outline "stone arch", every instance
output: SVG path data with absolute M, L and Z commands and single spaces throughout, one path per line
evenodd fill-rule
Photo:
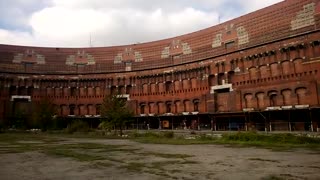
M 269 66 L 265 65 L 261 65 L 259 68 L 260 73 L 260 77 L 262 78 L 266 78 L 270 76 L 270 71 Z
M 95 109 L 93 104 L 88 104 L 87 107 L 88 110 L 87 114 L 91 115 L 95 115 L 96 114 L 95 110 L 97 109 Z
M 193 102 L 193 110 L 194 112 L 198 112 L 200 108 L 200 100 L 198 99 L 194 99 Z
M 70 104 L 69 107 L 69 115 L 76 115 L 77 111 L 76 113 L 76 105 L 74 104 Z
M 304 59 L 298 58 L 297 58 L 293 60 L 294 67 L 294 71 L 295 73 L 299 73 L 303 72 L 302 64 L 303 60 Z
M 274 107 L 272 106 L 277 106 L 279 105 L 278 98 L 278 92 L 275 90 L 270 90 L 272 91 L 268 91 L 269 102 L 269 106 Z
M 146 114 L 147 113 L 146 108 L 146 103 L 145 102 L 141 102 L 139 105 L 139 110 L 140 114 Z
M 95 96 L 95 88 L 93 86 L 89 86 L 88 88 L 87 86 L 87 95 L 90 96 Z
M 215 86 L 216 84 L 216 76 L 214 75 L 209 75 L 208 79 L 209 83 L 209 86 Z
M 67 105 L 65 104 L 61 104 L 60 106 L 61 110 L 61 114 L 62 116 L 66 116 L 69 115 L 69 109 Z
M 146 83 L 145 82 L 142 86 L 142 93 L 147 94 L 148 92 L 148 84 Z
M 182 82 L 182 86 L 184 90 L 189 89 L 190 89 L 190 84 L 189 79 L 183 79 Z
M 164 92 L 165 91 L 164 84 L 163 82 L 159 82 L 158 85 L 158 92 Z
M 117 94 L 118 92 L 118 88 L 115 86 L 111 86 L 110 91 L 111 94 Z
M 87 106 L 83 104 L 80 104 L 79 107 L 79 115 L 86 115 L 87 113 Z
M 54 95 L 54 91 L 52 87 L 47 87 L 46 90 L 46 96 L 53 96 Z M 19 95 L 19 91 L 18 89 L 18 93 Z
M 79 90 L 80 96 L 87 96 L 87 87 L 80 87 Z
M 222 85 L 225 84 L 226 80 L 225 73 L 223 72 L 219 73 L 218 73 L 217 79 L 218 77 L 218 85 Z
M 273 62 L 275 63 L 272 63 L 268 66 L 270 66 L 271 76 L 276 76 L 280 75 L 279 69 L 279 65 L 278 62 Z
M 127 85 L 126 88 L 126 94 L 131 94 L 132 92 L 132 85 Z
M 157 109 L 158 107 L 157 112 L 158 114 L 162 114 L 165 113 L 164 103 L 162 101 L 158 101 L 160 102 L 157 102 Z
M 54 90 L 54 96 L 62 96 L 62 88 L 60 87 L 55 87 Z
M 78 96 L 78 88 L 76 87 L 71 87 L 70 90 L 70 95 L 73 96 Z
M 265 93 L 263 92 L 257 92 L 255 96 L 257 99 L 257 105 L 258 109 L 265 109 L 266 105 L 265 104 Z
M 307 97 L 306 99 L 307 88 L 305 87 L 299 87 L 295 89 L 295 92 L 297 96 L 297 103 L 300 104 L 307 104 L 307 99 L 306 101 Z
M 118 88 L 119 90 L 119 94 L 126 94 L 126 87 L 124 85 L 120 85 Z
M 250 66 L 252 67 L 248 68 L 250 79 L 257 79 L 257 70 L 255 66 Z
M 227 82 L 225 83 L 229 83 L 229 84 L 233 82 L 233 80 L 235 72 L 233 71 L 228 71 L 228 73 Z
M 291 66 L 291 62 L 289 60 L 285 60 L 281 62 L 282 72 L 282 73 L 286 75 L 289 74 L 290 74 L 291 68 L 292 70 Z
M 95 112 L 96 115 L 100 115 L 101 113 L 101 104 L 96 104 L 95 107 L 96 111 Z
M 290 105 L 293 103 L 291 102 L 292 90 L 288 88 L 287 89 L 283 89 L 281 92 L 281 93 L 283 97 L 283 105 L 288 106 L 286 105 Z
M 95 96 L 100 96 L 101 94 L 101 88 L 98 86 L 94 88 L 95 94 Z
M 184 106 L 183 111 L 186 112 L 191 112 L 191 109 L 190 100 L 187 99 L 183 101 L 183 108 Z
M 245 107 L 248 108 L 253 108 L 253 97 L 252 93 L 248 93 L 244 94 L 245 103 Z
M 148 103 L 149 113 L 154 114 L 156 113 L 155 107 L 155 103 L 154 102 L 150 102 Z
M 168 113 L 172 113 L 173 110 L 172 103 L 171 101 L 166 101 L 165 104 L 165 112 Z
M 63 96 L 71 96 L 71 88 L 67 87 L 63 87 Z
M 175 82 L 174 80 L 174 90 L 177 91 L 181 89 L 181 81 L 180 80 L 176 80 Z
M 170 81 L 166 81 L 165 84 L 165 90 L 166 92 L 170 92 L 174 90 L 173 83 Z
M 198 87 L 198 82 L 196 81 L 198 81 L 196 77 L 190 79 L 191 83 L 191 88 L 194 89 Z
M 183 108 L 180 106 L 182 105 L 180 100 L 175 100 L 174 103 L 175 108 L 174 106 L 175 111 L 174 109 L 175 114 L 176 113 L 180 113 L 183 112 Z

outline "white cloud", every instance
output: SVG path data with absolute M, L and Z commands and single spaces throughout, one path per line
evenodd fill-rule
M 85 46 L 89 46 L 90 35 L 93 46 L 107 46 L 152 41 L 184 34 L 212 26 L 218 22 L 218 17 L 222 15 L 224 20 L 232 18 L 241 15 L 234 11 L 235 7 L 247 13 L 252 11 L 280 1 L 281 0 L 267 0 L 262 2 L 253 0 L 243 2 L 242 0 L 218 0 L 214 1 L 210 0 L 205 0 L 201 1 L 195 0 L 178 0 L 174 1 L 170 0 L 155 1 L 139 0 L 116 0 L 53 0 L 45 6 L 36 10 L 27 15 L 28 19 L 27 23 L 32 32 L 15 31 L 5 30 L 0 28 L 0 43 L 43 46 L 70 46 L 74 47 Z M 234 7 L 228 5 L 234 3 Z

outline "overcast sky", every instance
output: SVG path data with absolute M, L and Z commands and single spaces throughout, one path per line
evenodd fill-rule
M 90 46 L 90 36 L 91 38 L 91 46 L 106 46 L 128 44 L 158 40 L 188 33 L 212 26 L 231 19 L 276 3 L 282 0 L 0 0 L 0 44 L 9 44 L 39 46 L 62 47 L 82 47 Z

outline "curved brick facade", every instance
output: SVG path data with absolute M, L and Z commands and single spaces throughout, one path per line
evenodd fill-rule
M 6 123 L 18 108 L 24 108 L 20 101 L 36 102 L 46 96 L 53 99 L 59 110 L 59 116 L 91 118 L 99 115 L 99 107 L 105 94 L 117 92 L 128 98 L 130 104 L 135 110 L 138 123 L 148 124 L 153 128 L 210 128 L 214 130 L 241 129 L 276 130 L 309 130 L 316 131 L 320 125 L 319 120 L 320 68 L 320 0 L 288 0 L 224 23 L 192 33 L 168 39 L 146 43 L 111 47 L 87 48 L 49 48 L 0 45 L 0 119 Z

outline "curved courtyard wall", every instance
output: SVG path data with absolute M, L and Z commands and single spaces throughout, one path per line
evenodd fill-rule
M 45 97 L 51 97 L 59 110 L 57 115 L 63 117 L 98 117 L 100 113 L 99 108 L 105 95 L 118 92 L 127 98 L 136 115 L 142 122 L 151 121 L 163 128 L 186 127 L 186 125 L 199 128 L 202 121 L 213 129 L 227 129 L 234 126 L 224 120 L 232 118 L 244 122 L 241 129 L 257 128 L 257 121 L 264 121 L 263 129 L 268 122 L 289 121 L 286 112 L 303 114 L 303 116 L 290 116 L 292 121 L 300 121 L 304 116 L 308 116 L 309 129 L 317 130 L 319 122 L 319 76 L 320 48 L 319 44 L 320 10 L 319 0 L 287 0 L 274 5 L 209 28 L 188 34 L 163 40 L 145 43 L 110 47 L 78 48 L 53 48 L 0 45 L 0 84 L 1 92 L 0 118 L 3 122 L 10 117 L 18 107 L 23 109 L 23 105 L 19 105 L 20 100 L 36 102 Z M 281 126 L 273 127 L 269 129 L 289 129 Z M 306 129 L 305 124 L 296 128 Z

